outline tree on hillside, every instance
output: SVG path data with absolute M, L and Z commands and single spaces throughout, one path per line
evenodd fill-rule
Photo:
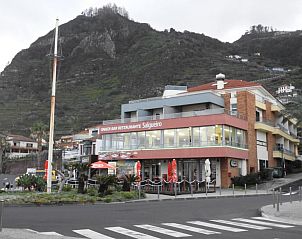
M 48 126 L 46 125 L 42 122 L 37 122 L 33 124 L 33 125 L 30 129 L 31 133 L 31 137 L 37 141 L 38 145 L 38 152 L 37 163 L 37 167 L 39 168 L 41 160 L 42 146 L 42 140 L 46 138 L 48 134 L 47 135 L 48 130 Z
M 5 157 L 6 152 L 9 150 L 10 146 L 7 142 L 5 136 L 0 134 L 0 173 L 4 172 L 3 171 L 3 160 Z

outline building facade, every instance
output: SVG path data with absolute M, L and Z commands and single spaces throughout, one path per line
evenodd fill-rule
M 298 142 L 296 124 L 294 120 L 286 118 L 282 113 L 283 106 L 267 91 L 260 84 L 238 80 L 225 80 L 224 75 L 219 74 L 215 82 L 191 88 L 180 86 L 166 86 L 163 96 L 132 101 L 121 106 L 121 119 L 117 120 L 104 121 L 99 127 L 99 134 L 101 139 L 97 140 L 97 151 L 99 159 L 116 162 L 118 174 L 134 173 L 134 165 L 139 159 L 142 165 L 142 179 L 168 179 L 168 163 L 176 158 L 177 164 L 177 172 L 179 180 L 185 179 L 191 181 L 196 180 L 201 181 L 205 179 L 205 160 L 210 158 L 211 166 L 211 178 L 216 181 L 216 185 L 226 187 L 230 185 L 232 177 L 259 171 L 268 167 L 285 166 L 293 161 L 297 155 L 297 148 Z
M 10 135 L 6 135 L 6 141 L 9 145 L 9 149 L 8 156 L 10 158 L 14 158 L 23 157 L 27 155 L 32 153 L 36 153 L 38 150 L 38 143 L 32 139 L 29 138 L 24 136 L 19 135 L 15 135 L 9 134 Z

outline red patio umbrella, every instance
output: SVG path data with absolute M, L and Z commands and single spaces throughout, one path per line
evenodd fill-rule
M 92 163 L 90 166 L 90 168 L 97 169 L 114 169 L 115 167 L 106 163 L 101 161 L 99 161 Z
M 136 164 L 136 175 L 139 182 L 141 179 L 141 175 L 140 177 L 141 173 L 141 165 L 140 161 L 137 161 Z
M 167 179 L 169 182 L 172 178 L 172 166 L 171 162 L 168 162 L 168 172 Z
M 177 182 L 178 181 L 177 174 L 177 166 L 176 161 L 174 158 L 172 161 L 172 168 L 171 166 L 172 170 L 172 180 L 173 182 Z

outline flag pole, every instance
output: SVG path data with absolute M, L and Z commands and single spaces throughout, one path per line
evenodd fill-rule
M 56 21 L 54 47 L 53 65 L 52 82 L 52 88 L 51 101 L 50 122 L 49 139 L 48 160 L 47 182 L 47 193 L 51 193 L 52 177 L 52 168 L 53 154 L 54 134 L 54 122 L 55 102 L 56 83 L 57 73 L 57 63 L 58 57 L 57 53 L 58 31 L 59 20 L 57 18 Z

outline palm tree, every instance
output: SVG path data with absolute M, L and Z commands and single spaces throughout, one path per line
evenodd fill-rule
M 31 133 L 31 137 L 37 141 L 38 143 L 38 151 L 37 164 L 37 168 L 39 168 L 41 160 L 42 144 L 42 140 L 46 138 L 47 134 L 48 126 L 46 125 L 42 122 L 37 122 L 33 124 L 33 125 L 30 129 Z
M 0 173 L 2 173 L 3 169 L 3 158 L 5 157 L 5 153 L 9 150 L 10 146 L 6 140 L 6 136 L 0 134 Z

